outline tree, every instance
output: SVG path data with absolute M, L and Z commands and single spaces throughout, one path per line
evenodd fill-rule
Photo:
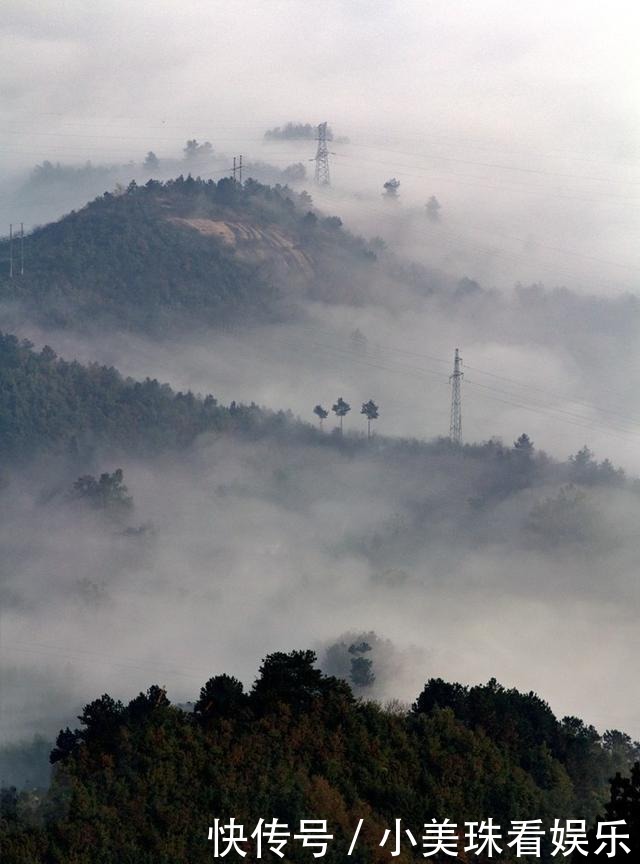
M 578 483 L 582 483 L 586 485 L 591 485 L 596 481 L 598 465 L 591 450 L 585 445 L 574 455 L 570 456 L 569 460 L 570 464 L 569 476 L 572 481 Z
M 185 160 L 193 162 L 197 160 L 200 161 L 212 156 L 213 152 L 213 148 L 210 142 L 206 141 L 200 145 L 196 139 L 191 139 L 186 142 L 186 145 L 183 150 Z
M 315 667 L 316 653 L 310 650 L 295 650 L 289 653 L 277 652 L 266 656 L 259 670 L 259 678 L 255 681 L 250 697 L 252 705 L 261 714 L 276 708 L 281 703 L 289 705 L 293 708 L 303 710 L 309 708 L 312 702 L 323 693 L 325 678 L 320 670 Z
M 348 652 L 352 655 L 350 665 L 350 680 L 354 686 L 363 687 L 369 687 L 375 682 L 375 675 L 373 671 L 373 663 L 370 658 L 362 656 L 372 650 L 370 644 L 364 640 L 358 643 L 354 643 L 349 646 Z
M 533 455 L 534 445 L 532 441 L 526 433 L 522 433 L 514 443 L 514 449 L 519 453 L 529 456 Z
M 343 224 L 342 221 L 339 217 L 334 216 L 330 216 L 322 219 L 322 226 L 332 231 L 339 231 Z
M 90 475 L 82 475 L 73 485 L 73 491 L 76 498 L 87 502 L 95 509 L 120 513 L 131 510 L 134 501 L 128 494 L 128 489 L 123 480 L 123 469 L 116 469 L 113 474 L 103 473 L 98 480 Z
M 535 448 L 533 442 L 526 433 L 522 433 L 514 443 L 511 457 L 508 462 L 509 472 L 508 480 L 512 490 L 526 488 L 532 485 L 536 471 L 536 461 L 534 457 Z
M 302 219 L 302 224 L 304 228 L 308 229 L 312 229 L 316 227 L 318 222 L 318 218 L 312 211 L 308 211 Z
M 617 853 L 610 857 L 605 849 L 596 856 L 596 852 L 600 846 L 602 841 L 598 840 L 594 828 L 589 833 L 589 855 L 581 860 L 588 861 L 627 861 L 638 860 L 634 857 L 640 850 L 640 762 L 636 762 L 633 766 L 629 777 L 623 777 L 618 771 L 610 783 L 611 789 L 610 800 L 605 806 L 605 816 L 597 821 L 612 821 L 623 820 L 625 824 L 619 828 L 621 834 L 628 834 L 630 839 L 624 841 L 631 851 L 624 854 L 619 845 Z
M 230 718 L 238 715 L 246 709 L 248 698 L 243 689 L 243 685 L 237 678 L 225 674 L 221 674 L 210 679 L 201 689 L 199 698 L 194 708 L 194 715 L 203 722 L 219 718 Z
M 535 505 L 530 512 L 527 522 L 527 527 L 546 547 L 559 546 L 570 543 L 578 544 L 587 547 L 603 542 L 604 538 L 600 517 L 584 490 L 571 484 L 560 488 L 556 496 L 546 498 Z
M 606 459 L 599 464 L 590 449 L 586 445 L 569 459 L 569 477 L 573 482 L 584 485 L 595 485 L 601 483 L 613 485 L 621 485 L 624 481 L 624 472 L 620 469 L 615 469 L 610 460 Z
M 127 720 L 131 723 L 142 723 L 153 715 L 152 714 L 160 709 L 170 707 L 170 702 L 166 694 L 166 689 L 158 685 L 153 685 L 145 692 L 140 694 L 129 702 L 125 712 Z
M 288 122 L 282 127 L 277 127 L 267 130 L 264 134 L 265 140 L 285 140 L 308 139 L 314 139 L 317 134 L 317 126 L 307 123 Z M 327 140 L 333 140 L 333 133 L 330 127 L 327 127 L 326 134 Z
M 323 422 L 327 417 L 329 412 L 321 405 L 317 404 L 313 410 L 314 414 L 318 417 L 319 421 L 320 428 L 322 429 Z
M 351 658 L 350 679 L 353 685 L 359 687 L 370 687 L 375 681 L 375 675 L 373 671 L 373 664 L 371 659 L 360 656 Z
M 612 756 L 615 761 L 623 766 L 632 764 L 640 759 L 640 742 L 634 740 L 627 734 L 615 729 L 611 730 L 607 730 L 602 736 L 602 747 Z
M 371 422 L 379 417 L 379 410 L 377 405 L 370 398 L 369 402 L 363 403 L 360 413 L 366 416 L 367 420 L 367 434 L 369 440 L 371 437 Z
M 302 163 L 298 162 L 290 165 L 285 168 L 282 173 L 285 180 L 289 183 L 300 183 L 305 181 L 307 177 L 306 167 Z
M 400 185 L 400 181 L 395 178 L 391 178 L 383 184 L 384 191 L 383 196 L 388 200 L 398 200 L 398 190 Z
M 412 710 L 416 713 L 430 713 L 437 708 L 451 708 L 458 719 L 465 719 L 467 714 L 468 688 L 456 682 L 452 683 L 446 682 L 440 678 L 432 678 L 427 681 L 424 688 L 413 705 Z
M 344 401 L 342 397 L 339 397 L 336 403 L 332 406 L 332 410 L 340 420 L 340 431 L 342 435 L 343 429 L 343 420 L 346 415 L 351 409 L 350 405 Z
M 149 151 L 146 156 L 144 163 L 144 168 L 148 171 L 154 171 L 158 169 L 160 164 L 158 159 L 156 155 L 153 151 Z
M 432 195 L 425 206 L 427 218 L 433 222 L 438 222 L 440 219 L 440 215 L 441 205 L 436 197 Z
M 77 730 L 73 731 L 67 726 L 65 730 L 60 730 L 56 740 L 56 745 L 51 751 L 49 759 L 51 764 L 64 760 L 75 751 L 81 739 L 80 733 Z

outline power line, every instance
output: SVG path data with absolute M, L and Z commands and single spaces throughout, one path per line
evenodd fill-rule
M 457 240 L 466 246 L 474 249 L 485 255 L 494 256 L 521 261 L 529 261 L 530 257 L 527 253 L 512 251 L 484 245 L 469 239 L 460 233 L 447 228 L 438 223 L 437 230 L 438 234 L 443 234 Z M 585 259 L 608 265 L 615 263 L 619 266 L 635 271 L 640 271 L 640 265 L 635 265 L 612 261 L 584 255 L 573 250 L 564 250 L 557 247 L 549 247 L 544 244 L 536 244 L 543 248 L 549 248 L 556 252 L 576 257 L 584 257 Z M 572 279 L 578 278 L 574 272 L 560 268 L 556 265 L 535 261 L 535 268 L 549 271 L 557 277 L 562 276 Z M 612 281 L 599 279 L 601 284 L 605 284 L 619 293 L 628 294 L 630 289 L 622 288 L 620 284 Z M 372 206 L 367 208 L 367 214 L 374 213 L 389 218 L 389 211 Z M 506 235 L 496 234 L 496 236 L 508 237 Z
M 547 174 L 554 176 L 553 172 L 546 172 L 541 169 L 532 169 L 520 166 L 502 166 L 495 163 L 486 163 L 474 162 L 471 160 L 459 160 L 467 163 L 487 167 L 509 168 L 526 173 L 534 173 Z M 562 193 L 555 193 L 556 197 L 577 200 L 599 200 L 592 197 L 584 196 L 567 195 Z M 611 178 L 594 178 L 587 175 L 564 175 L 573 179 L 592 179 L 604 182 L 611 182 Z M 356 158 L 360 161 L 363 161 L 387 165 L 390 163 L 379 160 L 363 159 L 363 157 L 353 157 L 343 153 L 339 155 L 343 158 Z M 395 168 L 404 167 L 416 170 L 432 173 L 432 169 L 427 169 L 423 166 L 419 165 L 399 166 L 394 163 Z M 602 192 L 601 199 L 603 196 L 624 201 L 636 201 L 626 196 L 608 195 Z M 481 188 L 500 188 L 495 185 L 491 186 L 477 183 L 467 183 L 464 185 L 475 185 Z M 375 145 L 354 143 L 349 146 L 360 147 L 367 147 L 371 149 L 377 149 Z M 377 148 L 385 150 L 389 152 L 402 154 L 410 151 L 396 150 L 392 148 Z M 25 151 L 23 147 L 12 151 L 22 153 L 29 152 L 41 155 L 41 151 Z M 58 133 L 64 137 L 79 137 L 73 133 Z M 127 140 L 127 136 L 111 136 L 115 139 Z M 454 157 L 431 157 L 427 156 L 424 158 L 432 158 L 451 159 Z M 75 156 L 86 157 L 86 151 L 81 154 L 76 152 Z M 474 175 L 470 178 L 475 181 L 483 179 Z M 464 175 L 457 175 L 450 172 L 452 178 L 458 178 Z M 46 154 L 50 156 L 60 155 L 57 152 Z M 73 151 L 66 151 L 67 155 L 74 155 Z M 102 140 L 105 136 L 88 136 L 99 138 Z M 420 156 L 424 154 L 409 153 L 409 155 L 415 155 Z M 450 178 L 444 178 L 445 182 L 450 182 Z M 11 152 L 10 148 L 0 148 L 8 151 Z M 140 136 L 140 140 L 149 140 L 141 136 Z M 59 134 L 57 133 L 37 133 L 40 134 Z M 137 140 L 139 139 L 131 136 L 131 140 Z M 96 152 L 103 153 L 103 148 Z M 519 187 L 531 189 L 529 186 Z M 176 144 L 178 139 L 164 139 L 167 140 L 176 140 Z M 625 181 L 630 182 L 634 183 L 637 181 Z M 252 139 L 261 141 L 263 139 Z M 406 174 L 408 172 L 398 172 Z M 443 178 L 438 178 L 442 181 Z
M 335 155 L 343 159 L 352 159 L 359 162 L 382 165 L 386 167 L 393 167 L 395 173 L 406 176 L 419 176 L 400 169 L 408 169 L 422 173 L 433 174 L 437 169 L 430 166 L 405 164 L 387 160 L 368 159 L 358 155 L 352 155 L 345 153 L 336 153 Z M 455 181 L 461 179 L 475 181 L 471 183 L 467 182 L 459 185 L 473 186 L 490 189 L 513 188 L 524 189 L 532 192 L 531 184 L 496 183 L 495 181 L 485 182 L 484 178 L 473 175 L 463 175 L 448 171 L 450 176 Z M 600 201 L 604 198 L 614 201 L 637 204 L 637 198 L 628 196 L 599 192 L 597 197 L 581 194 L 568 195 L 563 192 L 554 191 L 554 197 L 560 199 L 575 200 Z M 439 182 L 453 182 L 447 177 L 438 177 Z M 543 195 L 548 196 L 548 192 L 544 191 Z
M 568 174 L 541 169 L 491 162 L 485 162 L 448 156 L 444 156 L 432 153 L 419 153 L 384 147 L 375 144 L 355 143 L 350 141 L 348 146 L 377 150 L 428 159 L 468 165 L 486 168 L 512 171 L 520 173 L 547 176 L 563 179 L 589 180 L 597 182 L 611 182 L 611 178 L 605 177 L 596 177 L 592 175 Z M 626 180 L 625 183 L 630 183 L 634 185 L 640 185 L 640 180 Z
M 571 404 L 577 404 L 604 414 L 610 414 L 640 425 L 640 417 L 631 416 L 609 408 L 604 408 L 588 401 L 578 399 L 537 386 L 527 382 L 497 374 L 473 365 L 466 363 L 465 367 L 479 373 L 511 384 L 515 386 L 537 391 L 560 400 L 569 400 Z M 390 353 L 397 353 L 420 359 L 428 359 L 438 363 L 448 365 L 450 361 L 433 355 L 390 346 L 381 346 L 376 343 L 376 347 Z M 616 392 L 624 398 L 624 394 L 614 390 L 610 392 Z M 632 369 L 630 363 L 627 368 Z
M 607 435 L 627 439 L 640 435 L 640 428 L 636 429 L 625 426 L 611 424 L 605 425 L 595 423 L 588 417 L 559 407 L 529 400 L 528 402 L 509 392 L 467 378 L 466 382 L 469 386 L 479 388 L 485 391 L 484 398 L 543 415 L 564 423 Z M 404 375 L 409 374 L 419 377 L 435 376 L 447 381 L 449 376 L 443 372 L 431 370 L 423 366 L 418 367 L 395 363 L 388 365 L 369 356 L 360 356 L 360 352 L 355 352 L 332 345 L 307 341 L 304 346 L 299 346 L 298 350 L 307 350 L 309 345 L 327 351 L 334 360 L 337 355 L 347 356 L 357 364 L 372 368 Z M 279 342 L 287 347 L 292 347 L 292 343 L 285 340 L 271 338 L 270 343 Z M 437 362 L 447 362 L 439 358 Z
M 423 158 L 456 161 L 477 166 L 517 171 L 523 173 L 538 173 L 561 177 L 565 179 L 584 179 L 602 182 L 610 182 L 618 178 L 570 174 L 549 171 L 518 165 L 463 159 L 431 153 L 411 151 L 388 146 L 382 143 L 360 143 L 349 139 L 349 146 L 389 152 Z M 161 140 L 182 143 L 177 132 L 174 136 L 158 136 L 154 133 L 143 135 L 122 134 L 110 135 L 101 132 L 93 135 L 74 132 L 57 132 L 36 130 L 27 127 L 22 129 L 14 128 L 2 130 L 6 134 L 32 136 L 92 138 L 120 140 L 133 140 L 148 141 L 152 134 L 155 141 Z M 566 158 L 573 162 L 581 161 L 593 164 L 616 165 L 620 167 L 622 163 L 609 161 L 580 158 L 575 152 L 564 154 L 561 150 L 551 154 L 532 148 L 515 152 L 531 154 L 548 159 Z M 240 130 L 258 130 L 258 125 L 250 126 L 239 124 L 232 126 L 227 124 L 223 130 L 217 129 L 216 140 L 236 140 L 241 134 L 244 140 L 269 144 L 262 136 L 247 139 Z M 429 132 L 429 141 L 452 142 L 467 149 L 504 152 L 504 147 L 474 143 L 469 149 L 468 136 L 463 140 L 450 136 Z M 114 123 L 137 118 L 113 118 L 104 123 L 66 122 L 60 126 L 113 130 Z M 184 129 L 192 124 L 190 120 L 182 124 L 137 124 L 140 129 Z M 63 114 L 53 114 L 46 112 L 41 116 L 66 116 Z M 229 132 L 233 131 L 233 135 L 221 135 L 220 131 Z M 294 139 L 291 143 L 295 143 L 305 139 Z

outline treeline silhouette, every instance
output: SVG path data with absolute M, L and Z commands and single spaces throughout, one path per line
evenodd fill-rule
M 565 484 L 556 494 L 541 499 L 531 515 L 530 531 L 551 540 L 575 532 L 576 526 L 589 533 L 589 501 L 583 490 L 592 487 L 625 487 L 638 492 L 638 480 L 629 479 L 607 459 L 599 462 L 586 446 L 563 463 L 550 459 L 524 434 L 510 447 L 493 440 L 459 448 L 446 439 L 423 441 L 377 437 L 363 443 L 363 436 L 328 434 L 296 419 L 290 411 L 265 409 L 253 404 L 220 404 L 213 395 L 200 396 L 190 392 L 178 392 L 152 378 L 139 381 L 124 377 L 113 367 L 62 360 L 48 346 L 37 352 L 29 342 L 0 332 L 0 464 L 44 453 L 61 454 L 84 461 L 105 452 L 150 455 L 187 448 L 203 433 L 240 436 L 248 440 L 283 440 L 338 450 L 350 458 L 378 459 L 386 472 L 410 466 L 412 475 L 423 470 L 427 476 L 435 465 L 449 474 L 454 496 L 460 496 L 460 482 L 466 490 L 466 507 L 471 514 L 481 512 L 485 506 L 528 488 Z M 366 419 L 377 415 L 377 406 L 372 402 L 363 404 Z M 336 403 L 338 420 L 346 402 Z M 441 494 L 441 504 L 446 507 L 447 495 Z
M 0 461 L 47 452 L 86 456 L 100 448 L 113 448 L 131 453 L 151 453 L 188 446 L 200 433 L 241 431 L 247 434 L 266 434 L 267 426 L 273 432 L 290 422 L 291 416 L 284 412 L 267 412 L 254 405 L 245 406 L 233 403 L 222 407 L 213 396 L 199 397 L 190 392 L 177 392 L 153 379 L 138 381 L 123 378 L 114 368 L 93 364 L 87 365 L 61 360 L 48 346 L 37 353 L 27 341 L 20 341 L 15 336 L 0 333 Z
M 292 825 L 302 818 L 326 818 L 335 835 L 324 860 L 342 862 L 359 818 L 365 821 L 357 855 L 359 861 L 381 861 L 385 853 L 378 845 L 385 829 L 399 818 L 418 835 L 425 819 L 479 820 L 491 816 L 501 825 L 515 819 L 596 818 L 608 798 L 607 781 L 616 771 L 627 777 L 640 748 L 622 733 L 611 731 L 602 736 L 574 716 L 559 720 L 537 695 L 503 688 L 495 681 L 473 688 L 430 679 L 410 710 L 357 700 L 346 683 L 319 671 L 312 650 L 267 655 L 250 692 L 234 677 L 219 673 L 204 684 L 192 711 L 171 705 L 164 689 L 156 684 L 125 705 L 105 694 L 83 708 L 80 728 L 62 730 L 51 754 L 54 781 L 45 795 L 6 789 L 2 797 L 3 860 L 15 864 L 58 862 L 78 864 L 164 864 L 209 862 L 213 853 L 206 834 L 213 819 L 235 817 L 241 824 L 254 826 L 260 818 L 277 818 Z M 637 781 L 637 767 L 632 780 L 616 780 L 614 802 Z M 623 794 L 629 817 L 637 819 L 637 796 L 632 806 Z M 293 847 L 287 860 L 307 860 Z

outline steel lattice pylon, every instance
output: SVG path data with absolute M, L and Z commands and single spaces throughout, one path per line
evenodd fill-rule
M 317 185 L 324 186 L 330 185 L 329 154 L 327 146 L 327 122 L 323 122 L 317 126 L 317 139 L 318 145 L 315 160 L 315 181 Z
M 462 361 L 458 348 L 456 348 L 454 358 L 454 371 L 450 377 L 451 389 L 451 398 L 450 431 L 449 436 L 451 441 L 459 445 L 462 440 L 462 421 L 461 398 L 461 383 L 463 376 L 461 369 Z

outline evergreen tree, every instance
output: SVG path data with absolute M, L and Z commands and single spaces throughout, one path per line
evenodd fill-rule
M 340 423 L 340 431 L 342 435 L 343 429 L 343 422 L 344 418 L 351 409 L 350 405 L 341 397 L 339 397 L 332 407 L 332 410 L 336 415 L 339 419 Z
M 322 429 L 323 423 L 329 413 L 322 405 L 318 404 L 313 408 L 313 413 L 318 417 L 319 421 L 320 428 Z
M 379 418 L 379 411 L 378 407 L 373 400 L 363 403 L 360 413 L 364 415 L 367 419 L 367 436 L 369 440 L 371 437 L 371 422 Z

